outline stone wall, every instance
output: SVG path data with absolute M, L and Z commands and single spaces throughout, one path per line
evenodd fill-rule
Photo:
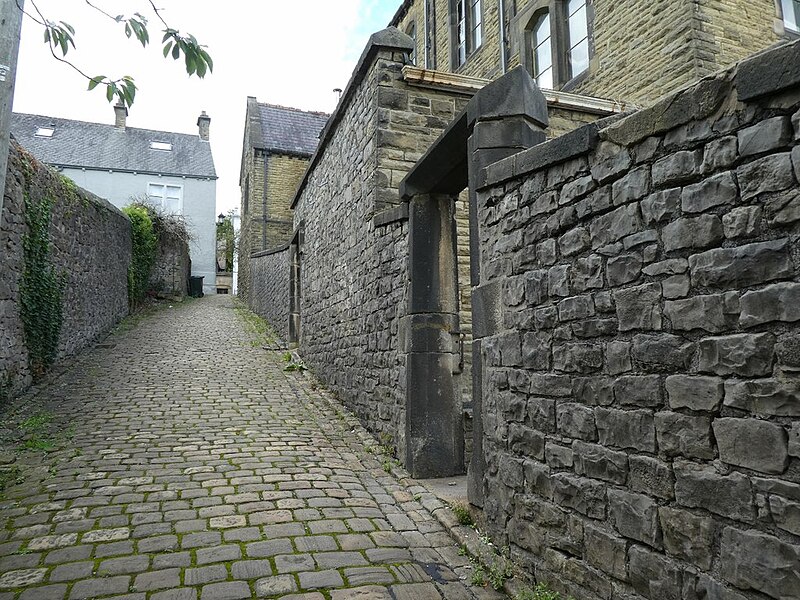
M 490 533 L 536 579 L 582 599 L 800 598 L 800 155 L 800 47 L 799 43 L 762 54 L 624 119 L 592 125 L 488 167 L 479 199 L 482 286 L 495 287 L 498 319 L 483 344 L 483 448 L 487 464 L 485 512 Z
M 175 235 L 171 235 L 165 232 L 159 232 L 156 260 L 150 275 L 149 291 L 160 297 L 181 298 L 187 295 L 188 289 L 188 281 L 191 266 L 188 245 L 185 240 Z
M 25 221 L 25 195 L 37 200 L 46 197 L 54 200 L 50 229 L 52 260 L 58 271 L 64 274 L 66 285 L 63 297 L 63 321 L 58 350 L 59 359 L 75 353 L 103 336 L 128 312 L 127 269 L 131 259 L 131 239 L 130 222 L 120 211 L 107 202 L 65 181 L 59 174 L 44 166 L 13 141 L 7 171 L 0 238 L 3 255 L 0 271 L 0 384 L 5 395 L 19 393 L 32 382 L 20 311 L 20 284 L 24 268 L 23 240 L 27 232 Z
M 289 296 L 290 254 L 288 246 L 277 250 L 253 254 L 250 258 L 250 279 L 252 286 L 248 300 L 251 310 L 269 322 L 283 341 L 288 340 L 289 331 L 289 314 L 290 300 Z

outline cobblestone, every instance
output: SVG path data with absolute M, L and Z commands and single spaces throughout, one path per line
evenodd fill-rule
M 159 311 L 75 359 L 69 368 L 37 390 L 36 402 L 53 415 L 54 429 L 69 430 L 50 454 L 25 453 L 18 482 L 7 487 L 0 514 L 0 600 L 85 600 L 98 597 L 131 600 L 231 600 L 280 597 L 284 599 L 481 598 L 486 592 L 457 582 L 453 570 L 464 573 L 464 559 L 439 524 L 368 449 L 379 445 L 327 392 L 317 389 L 308 375 L 283 371 L 285 364 L 279 352 L 265 350 L 234 309 L 228 296 L 195 300 Z

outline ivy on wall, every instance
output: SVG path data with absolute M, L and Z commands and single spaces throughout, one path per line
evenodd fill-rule
M 24 195 L 25 207 L 25 218 L 28 231 L 23 237 L 24 267 L 20 290 L 21 302 L 21 315 L 31 371 L 34 376 L 41 376 L 56 359 L 59 338 L 63 322 L 63 297 L 66 281 L 65 273 L 59 273 L 52 261 L 51 252 L 50 225 L 53 200 L 49 194 L 43 194 L 37 200 L 27 190 Z
M 130 307 L 134 308 L 140 304 L 144 298 L 148 288 L 149 279 L 156 257 L 158 240 L 150 212 L 147 207 L 139 204 L 133 204 L 122 209 L 125 214 L 130 218 L 132 226 L 132 259 L 128 271 L 128 291 Z

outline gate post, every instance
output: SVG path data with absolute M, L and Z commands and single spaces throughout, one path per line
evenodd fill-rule
M 454 213 L 454 197 L 446 194 L 424 194 L 413 197 L 409 203 L 409 290 L 407 314 L 401 321 L 404 351 L 406 355 L 406 468 L 416 477 L 446 477 L 464 472 L 464 441 L 460 401 L 453 376 L 454 368 L 458 361 L 458 322 L 456 232 Z

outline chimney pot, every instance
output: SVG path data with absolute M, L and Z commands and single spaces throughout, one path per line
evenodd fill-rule
M 210 137 L 210 118 L 204 110 L 198 118 L 197 122 L 200 140 L 209 141 Z
M 115 116 L 115 127 L 122 129 L 126 129 L 126 118 L 128 114 L 127 108 L 123 104 L 119 103 L 114 106 Z

